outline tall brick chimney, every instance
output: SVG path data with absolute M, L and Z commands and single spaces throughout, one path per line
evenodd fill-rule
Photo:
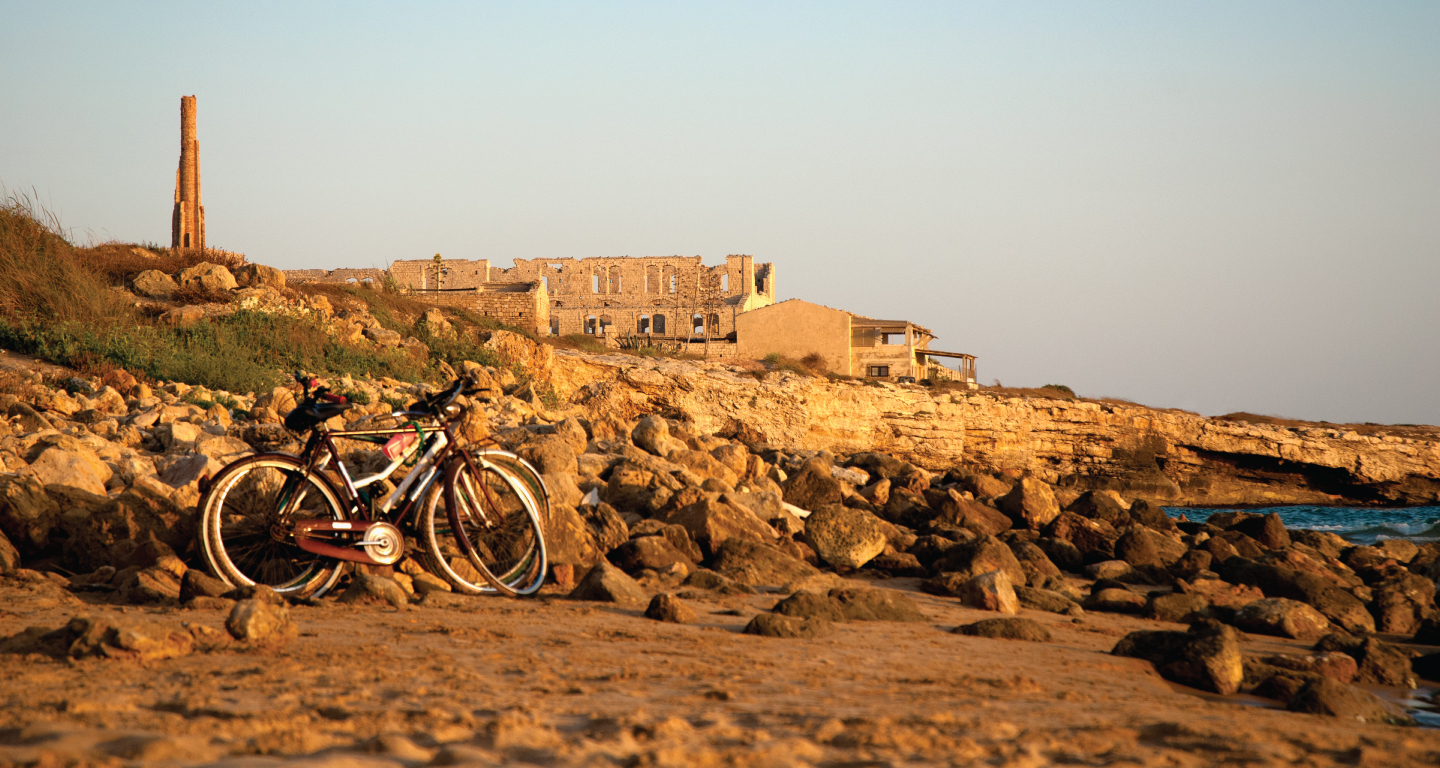
M 205 248 L 204 208 L 201 204 L 199 154 L 199 147 L 196 135 L 197 116 L 196 96 L 183 96 L 181 100 L 181 151 L 177 176 L 174 207 L 172 217 L 172 248 Z

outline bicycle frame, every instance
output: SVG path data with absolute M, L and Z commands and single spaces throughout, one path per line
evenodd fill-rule
M 361 500 L 360 489 L 390 476 L 409 457 L 403 454 L 377 473 L 353 480 L 340 459 L 336 439 L 393 436 L 411 431 L 411 427 L 339 431 L 313 430 L 300 456 L 306 459 L 306 477 L 317 477 L 328 485 L 344 505 L 345 520 L 308 519 L 297 522 L 294 531 L 297 544 L 306 551 L 339 559 L 369 564 L 380 564 L 362 547 L 369 543 L 362 534 L 375 524 L 401 525 L 415 512 L 410 526 L 418 524 L 418 506 L 441 473 L 441 469 L 457 452 L 473 474 L 479 472 L 473 457 L 468 451 L 456 450 L 457 442 L 449 422 L 441 422 L 432 428 L 433 435 L 422 444 L 423 452 L 401 483 L 380 503 L 375 515 Z M 361 540 L 333 543 L 312 534 L 361 534 Z M 458 540 L 467 558 L 474 556 L 474 548 L 467 536 L 458 536 Z M 323 470 L 332 464 L 343 482 L 339 487 Z M 452 526 L 461 531 L 459 512 L 453 508 L 448 510 Z M 492 507 L 497 504 L 489 488 L 482 485 L 482 489 Z M 299 504 L 298 496 L 286 505 Z M 397 418 L 409 415 L 396 412 Z

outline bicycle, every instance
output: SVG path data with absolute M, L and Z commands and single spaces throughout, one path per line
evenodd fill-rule
M 320 597 L 333 587 L 343 574 L 342 561 L 391 566 L 406 554 L 408 541 L 400 526 L 408 524 L 430 567 L 459 592 L 470 594 L 496 593 L 511 596 L 535 594 L 543 584 L 547 564 L 541 510 L 549 518 L 549 493 L 536 469 L 517 455 L 491 447 L 463 450 L 451 428 L 464 411 L 456 402 L 467 380 L 459 378 L 447 388 L 390 414 L 401 424 L 394 428 L 330 430 L 325 423 L 353 405 L 312 378 L 296 373 L 304 392 L 301 402 L 285 418 L 286 427 L 308 437 L 299 455 L 262 452 L 230 463 L 213 477 L 201 500 L 200 545 L 209 571 L 233 587 L 265 584 L 281 594 Z M 389 465 L 367 476 L 352 478 L 341 460 L 337 438 L 379 444 Z M 378 502 L 368 490 L 413 458 L 414 465 L 392 491 Z

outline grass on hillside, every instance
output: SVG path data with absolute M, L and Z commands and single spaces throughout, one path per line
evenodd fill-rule
M 148 319 L 110 286 L 121 286 L 141 270 L 153 268 L 172 273 L 217 254 L 147 249 L 155 258 L 139 254 L 134 247 L 116 244 L 80 249 L 69 242 L 58 220 L 23 194 L 6 193 L 0 200 L 0 346 L 87 371 L 114 365 L 154 380 L 172 380 L 238 393 L 262 391 L 284 381 L 286 372 L 298 369 L 323 375 L 344 374 L 383 376 L 409 381 L 435 377 L 438 361 L 457 363 L 463 359 L 495 365 L 494 355 L 471 341 L 421 338 L 432 346 L 429 360 L 420 360 L 403 350 L 359 348 L 339 344 L 311 319 L 246 311 L 207 320 L 180 329 Z M 426 307 L 402 298 L 367 290 L 359 298 L 384 323 L 412 322 Z M 394 328 L 410 335 L 413 327 Z

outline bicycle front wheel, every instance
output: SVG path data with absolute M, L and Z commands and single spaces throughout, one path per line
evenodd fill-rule
M 534 594 L 543 583 L 547 561 L 537 502 L 522 482 L 504 470 L 480 458 L 472 458 L 473 466 L 461 455 L 448 464 L 444 483 L 433 488 L 425 506 L 422 536 L 430 565 L 459 592 L 470 594 L 495 593 L 511 596 Z
M 332 587 L 342 574 L 339 561 L 303 550 L 296 541 L 293 532 L 296 521 L 307 519 L 345 519 L 342 507 L 333 490 L 321 478 L 305 472 L 305 466 L 297 459 L 286 456 L 252 456 L 229 465 L 216 476 L 202 506 L 202 551 L 212 574 L 234 587 L 263 584 L 284 595 L 320 595 Z

